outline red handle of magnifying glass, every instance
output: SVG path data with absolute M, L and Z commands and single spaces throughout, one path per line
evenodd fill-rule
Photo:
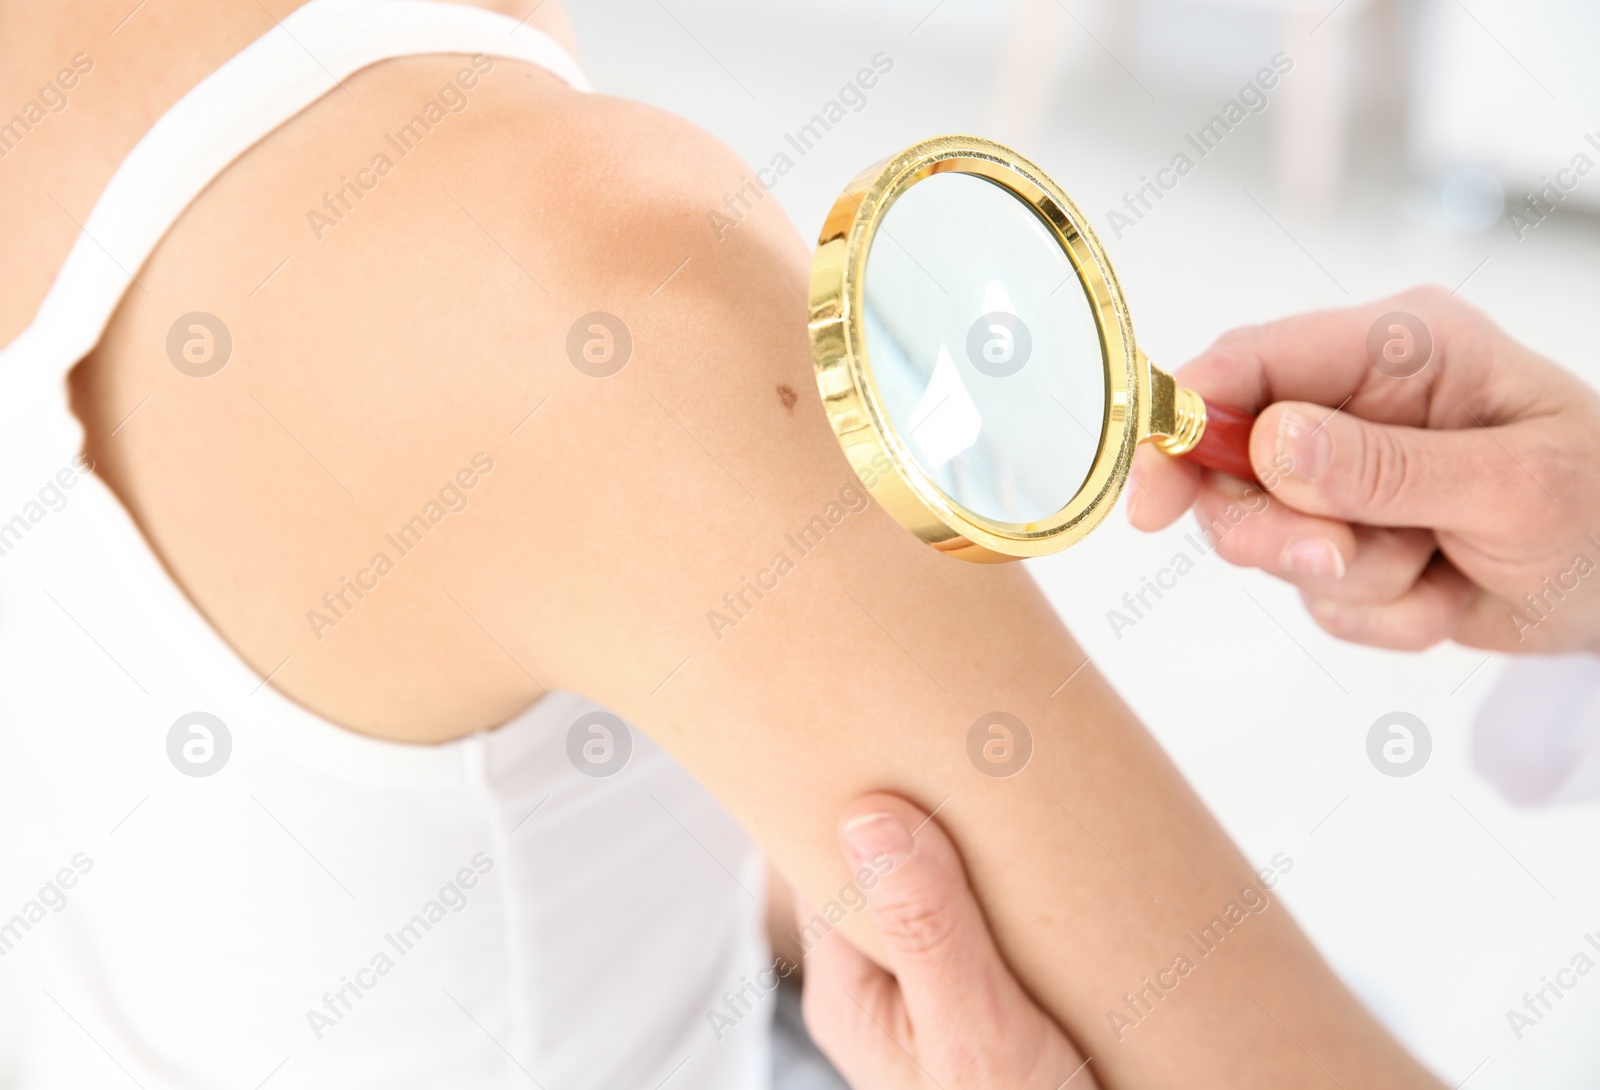
M 1203 467 L 1224 472 L 1243 480 L 1258 483 L 1249 452 L 1251 431 L 1256 419 L 1255 415 L 1206 400 L 1204 429 L 1197 445 L 1181 456 Z

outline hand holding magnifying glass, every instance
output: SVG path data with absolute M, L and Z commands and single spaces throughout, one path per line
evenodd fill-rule
M 930 545 L 963 560 L 994 562 L 1053 553 L 1079 540 L 1110 512 L 1126 484 L 1136 444 L 1147 439 L 1167 453 L 1253 480 L 1248 448 L 1253 416 L 1205 401 L 1148 361 L 1136 345 L 1127 305 L 1107 257 L 1083 214 L 1042 170 L 1012 150 L 978 137 L 941 137 L 914 146 L 858 176 L 837 200 L 823 229 L 813 264 L 810 329 L 817 380 L 834 431 L 863 484 L 890 514 Z
M 1042 170 L 1010 149 L 977 137 L 943 137 L 919 144 L 857 176 L 831 209 L 813 263 L 810 328 L 818 387 L 836 435 L 857 474 L 882 507 L 931 546 L 964 560 L 993 562 L 1054 553 L 1079 540 L 1105 518 L 1125 488 L 1139 443 L 1249 481 L 1253 415 L 1200 399 L 1138 351 L 1124 295 L 1086 217 Z M 1229 536 L 1223 555 L 1283 573 L 1305 589 L 1319 622 L 1335 634 L 1384 646 L 1419 648 L 1445 638 L 1495 650 L 1597 650 L 1595 593 L 1573 596 L 1599 545 L 1589 513 L 1600 508 L 1594 480 L 1571 467 L 1592 465 L 1599 402 L 1587 387 L 1521 346 L 1447 292 L 1424 292 L 1363 307 L 1277 323 L 1248 332 L 1241 362 L 1235 337 L 1201 359 L 1208 386 L 1266 404 L 1258 455 L 1299 435 L 1317 449 L 1282 463 L 1273 514 Z M 1372 331 L 1396 310 L 1420 317 L 1452 346 L 1435 369 L 1430 399 L 1373 360 Z M 1171 522 L 1194 498 L 1224 504 L 1225 481 L 1207 489 L 1177 461 L 1160 460 L 1148 483 L 1186 481 L 1185 487 L 1141 490 L 1137 524 L 1149 529 Z M 1283 423 L 1293 413 L 1309 422 L 1297 432 Z

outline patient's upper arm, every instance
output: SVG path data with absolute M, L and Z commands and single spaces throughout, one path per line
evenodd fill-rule
M 1007 815 L 1030 822 L 1028 853 L 1053 846 L 1098 873 L 1104 857 L 1048 796 L 1074 797 L 1097 777 L 1172 773 L 1096 674 L 1020 566 L 976 566 L 949 559 L 925 547 L 870 503 L 835 442 L 818 400 L 805 327 L 809 251 L 771 194 L 743 184 L 750 171 L 710 137 L 683 122 L 633 105 L 588 99 L 565 107 L 559 121 L 519 115 L 471 172 L 444 184 L 489 232 L 456 223 L 448 258 L 474 289 L 429 312 L 430 320 L 469 339 L 455 347 L 449 409 L 429 440 L 439 464 L 476 443 L 492 450 L 496 467 L 426 576 L 437 584 L 440 629 L 494 666 L 506 715 L 544 686 L 580 691 L 610 706 L 671 750 L 757 834 L 812 896 L 845 881 L 832 824 L 845 803 L 866 789 L 895 788 L 940 811 L 958 837 L 980 822 L 1005 839 Z M 1037 751 L 1030 767 L 1010 781 L 984 776 L 967 758 L 967 732 L 977 717 L 1000 710 L 1028 723 Z M 969 859 L 977 875 L 1010 871 L 1010 888 L 1055 890 L 1058 880 L 1011 864 L 1002 842 Z M 1013 912 L 1048 917 L 1062 905 L 1017 897 Z M 1146 898 L 1120 871 L 1104 874 L 1120 897 Z M 427 344 L 397 370 L 429 367 Z M 428 379 L 414 396 L 439 401 L 441 388 Z M 1184 868 L 1177 844 L 1156 854 Z

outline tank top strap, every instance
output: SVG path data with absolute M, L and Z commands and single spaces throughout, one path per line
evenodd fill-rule
M 359 70 L 387 59 L 428 54 L 484 55 L 527 62 L 545 69 L 579 91 L 591 90 L 581 68 L 563 48 L 542 32 L 498 13 L 438 0 L 310 0 L 195 86 L 157 121 L 126 157 L 98 199 L 58 275 L 30 325 L 0 352 L 0 419 L 10 433 L 24 416 L 33 418 L 23 432 L 38 432 L 40 411 L 67 413 L 65 375 L 97 346 L 113 314 L 158 243 L 194 199 L 240 155 Z

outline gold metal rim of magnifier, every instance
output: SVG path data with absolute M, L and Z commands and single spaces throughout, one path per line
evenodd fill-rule
M 815 373 L 827 417 L 855 473 L 875 500 L 902 525 L 938 551 L 973 562 L 1002 562 L 1058 552 L 1081 539 L 1109 515 L 1126 482 L 1137 442 L 1155 437 L 1170 454 L 1191 448 L 1204 424 L 1189 404 L 1179 414 L 1180 393 L 1171 376 L 1150 364 L 1137 348 L 1125 298 L 1106 254 L 1083 213 L 1042 169 L 1010 148 L 980 137 L 952 135 L 925 140 L 859 173 L 833 204 L 820 235 L 811 270 L 809 327 Z M 1100 336 L 1106 388 L 1101 441 L 1087 477 L 1069 503 L 1050 518 L 1025 524 L 987 519 L 954 501 L 924 472 L 892 424 L 873 375 L 863 328 L 863 297 L 867 260 L 874 235 L 894 201 L 915 183 L 945 171 L 979 176 L 1001 186 L 1030 205 L 1067 253 L 1088 298 Z

